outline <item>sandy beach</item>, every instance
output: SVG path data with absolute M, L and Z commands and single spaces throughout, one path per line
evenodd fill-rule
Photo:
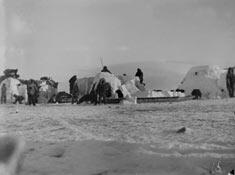
M 180 175 L 187 175 L 228 174 L 228 172 L 235 168 L 235 99 L 225 99 L 223 100 L 209 100 L 189 101 L 174 103 L 141 104 L 133 105 L 102 105 L 98 106 L 88 105 L 55 104 L 41 105 L 34 107 L 23 105 L 19 105 L 19 112 L 16 114 L 16 106 L 12 105 L 0 105 L 0 134 L 13 134 L 21 137 L 26 140 L 25 158 L 21 173 L 21 175 L 75 175 L 79 174 L 84 175 L 139 174 Z M 221 172 L 216 172 L 216 165 L 220 160 Z M 182 133 L 176 133 L 182 127 L 186 127 L 186 131 Z

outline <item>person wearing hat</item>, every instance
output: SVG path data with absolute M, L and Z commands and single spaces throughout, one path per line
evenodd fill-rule
M 6 84 L 4 83 L 1 88 L 1 104 L 5 103 L 4 104 L 6 103 L 6 90 L 7 92 Z
M 111 74 L 113 74 L 108 70 L 107 66 L 104 66 L 102 70 L 100 71 L 103 72 L 107 72 Z
M 139 68 L 138 68 L 136 73 L 135 76 L 138 77 L 139 77 L 141 85 L 142 83 L 143 85 L 143 73 L 141 69 Z

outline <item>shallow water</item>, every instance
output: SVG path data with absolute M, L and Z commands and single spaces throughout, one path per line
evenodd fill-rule
M 125 142 L 147 144 L 151 147 L 144 147 L 139 151 L 148 154 L 158 154 L 162 156 L 190 156 L 199 157 L 208 156 L 212 157 L 235 158 L 235 98 L 228 100 L 189 101 L 188 102 L 151 104 L 129 105 L 124 106 L 120 105 L 84 106 L 68 105 L 39 105 L 36 107 L 31 107 L 23 105 L 19 106 L 19 113 L 15 113 L 15 106 L 12 105 L 0 106 L 0 133 L 11 133 L 19 135 L 28 140 L 39 141 L 51 141 L 86 140 L 90 139 L 101 140 L 112 140 L 120 142 Z M 186 133 L 175 133 L 180 127 L 186 127 Z

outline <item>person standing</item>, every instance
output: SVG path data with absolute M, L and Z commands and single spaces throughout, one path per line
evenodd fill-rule
M 141 85 L 142 83 L 143 85 L 143 73 L 141 69 L 139 68 L 138 68 L 136 73 L 135 76 L 138 77 L 139 77 Z
M 102 70 L 100 71 L 103 72 L 107 72 L 111 74 L 112 74 L 110 70 L 108 70 L 107 66 L 104 66 Z
M 7 89 L 6 88 L 6 84 L 4 83 L 1 88 L 1 104 L 5 104 L 6 102 L 6 93 Z
M 226 83 L 229 94 L 229 97 L 234 97 L 234 92 L 235 88 L 234 90 L 235 86 L 234 88 L 235 84 L 235 80 L 234 69 L 230 67 L 228 70 L 228 72 L 226 76 Z
M 32 80 L 28 83 L 27 87 L 28 99 L 28 103 L 29 105 L 33 104 L 33 106 L 35 106 L 37 101 L 38 93 L 38 88 L 36 82 L 35 82 Z

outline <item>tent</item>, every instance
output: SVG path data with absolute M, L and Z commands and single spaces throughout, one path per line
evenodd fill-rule
M 192 67 L 188 72 L 183 80 L 177 89 L 181 89 L 185 90 L 185 95 L 191 95 L 191 93 L 194 89 L 198 89 L 200 90 L 202 94 L 202 98 L 223 98 L 228 97 L 228 93 L 226 85 L 226 78 L 227 70 L 221 68 L 217 66 L 211 66 L 205 65 L 207 66 L 200 66 Z
M 24 98 L 23 102 L 26 103 L 27 103 L 28 98 L 27 93 L 27 86 L 24 84 L 23 84 L 17 79 L 11 77 L 4 79 L 0 84 L 0 98 L 1 100 L 5 92 L 6 100 L 6 103 L 12 103 L 16 100 L 15 99 L 14 95 L 22 96 Z M 3 90 L 3 86 L 7 87 L 6 88 L 4 93 Z
M 120 80 L 122 85 L 129 81 L 133 79 L 133 77 L 129 75 L 123 74 L 124 75 L 119 75 L 117 76 L 119 80 Z
M 77 86 L 78 90 L 78 96 L 81 97 L 85 95 L 89 94 L 91 88 L 94 80 L 94 77 L 86 77 L 78 79 L 75 81 L 75 82 Z
M 17 74 L 18 70 L 19 69 L 6 69 L 3 71 L 4 75 L 0 76 L 0 83 L 4 80 L 10 77 L 15 78 L 15 79 L 19 78 L 19 74 Z
M 98 84 L 100 80 L 100 79 L 104 78 L 106 82 L 110 83 L 112 90 L 112 95 L 115 95 L 117 89 L 118 90 L 121 86 L 121 81 L 113 74 L 112 74 L 105 72 L 101 72 L 97 74 L 94 78 L 94 80 L 91 87 L 90 92 L 91 92 L 93 85 L 96 90 Z
M 51 98 L 55 98 L 57 93 L 57 89 L 58 83 L 57 83 L 51 79 L 50 79 L 46 77 L 42 77 L 40 80 L 39 85 L 40 89 L 39 87 L 39 92 L 38 103 L 48 103 L 53 99 Z
M 90 90 L 91 92 L 93 85 L 96 90 L 96 87 L 100 79 L 103 78 L 107 81 L 106 82 L 110 83 L 112 90 L 113 97 L 117 97 L 116 90 L 121 90 L 125 99 L 131 99 L 135 97 L 146 96 L 147 98 L 147 93 L 148 93 L 145 89 L 144 85 L 140 84 L 140 81 L 138 77 L 132 77 L 125 75 L 120 75 L 116 77 L 114 74 L 112 74 L 104 72 L 99 72 L 94 78 L 94 80 Z

